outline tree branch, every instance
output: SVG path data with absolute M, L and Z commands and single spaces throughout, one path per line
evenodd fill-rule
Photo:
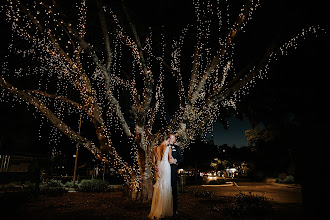
M 51 30 L 49 29 L 46 31 L 39 21 L 36 18 L 24 5 L 20 4 L 19 4 L 21 8 L 24 12 L 29 18 L 32 22 L 39 30 L 42 35 L 44 35 L 45 38 L 50 40 L 51 43 L 64 60 L 68 63 L 70 67 L 76 70 L 76 72 L 80 72 L 79 68 L 77 66 L 68 55 L 61 47 L 56 41 L 54 37 L 51 33 Z
M 132 22 L 129 15 L 126 7 L 124 3 L 124 0 L 121 0 L 123 9 L 125 13 L 134 36 L 138 51 L 139 55 L 139 62 L 141 63 L 143 74 L 145 77 L 145 88 L 143 94 L 143 98 L 142 107 L 145 111 L 145 113 L 147 112 L 150 107 L 150 105 L 152 98 L 153 89 L 154 81 L 151 70 L 148 70 L 147 64 L 146 64 L 144 56 L 141 42 L 138 34 L 134 24 Z
M 42 91 L 36 90 L 22 90 L 22 91 L 30 94 L 31 93 L 37 94 L 47 97 L 60 100 L 64 102 L 66 102 L 77 108 L 82 110 L 86 110 L 86 108 L 78 103 L 74 101 L 67 98 L 52 94 L 47 93 Z
M 231 29 L 228 34 L 226 38 L 226 42 L 222 47 L 217 53 L 212 60 L 208 65 L 206 68 L 205 72 L 202 77 L 201 77 L 197 86 L 196 85 L 196 89 L 191 98 L 192 103 L 194 103 L 197 99 L 199 92 L 201 91 L 205 84 L 210 74 L 216 69 L 220 62 L 220 58 L 224 55 L 239 31 L 242 29 L 245 20 L 248 16 L 252 6 L 252 0 L 248 0 L 248 3 L 244 6 L 243 11 L 239 16 L 235 24 Z
M 218 103 L 226 98 L 231 94 L 236 91 L 237 91 L 243 87 L 250 81 L 260 73 L 264 68 L 268 62 L 270 62 L 271 57 L 273 54 L 273 50 L 274 46 L 275 45 L 271 46 L 255 68 L 247 75 L 243 78 L 241 78 L 244 74 L 244 73 L 248 72 L 248 68 L 249 66 L 238 73 L 236 77 L 232 80 L 224 87 L 223 87 L 216 91 L 208 98 L 207 103 L 209 105 L 216 103 Z
M 121 108 L 118 101 L 117 100 L 112 94 L 111 91 L 108 91 L 107 95 L 110 102 L 114 107 L 114 111 L 116 112 L 117 116 L 119 119 L 121 125 L 127 137 L 133 137 L 133 136 L 127 123 L 121 110 Z
M 51 33 L 51 29 L 45 29 L 32 13 L 24 5 L 20 5 L 21 8 L 27 15 L 30 19 L 37 27 L 41 33 L 45 38 L 49 38 L 50 43 L 56 48 L 56 52 L 59 52 L 61 56 L 65 61 L 68 68 L 73 68 L 77 74 L 72 74 L 76 85 L 79 89 L 80 94 L 85 102 L 85 110 L 93 123 L 95 127 L 97 136 L 100 144 L 100 149 L 104 152 L 110 150 L 112 150 L 111 141 L 108 137 L 107 132 L 105 128 L 99 107 L 96 100 L 98 100 L 94 96 L 93 89 L 89 79 L 82 68 L 76 65 L 65 51 L 61 47 L 56 41 L 54 37 Z M 65 24 L 69 31 L 72 31 L 69 25 L 63 22 Z M 80 39 L 83 37 L 79 34 L 78 34 Z
M 134 36 L 137 47 L 139 53 L 140 59 L 140 61 L 142 65 L 143 74 L 145 75 L 149 74 L 147 73 L 148 69 L 144 58 L 142 47 L 142 45 L 139 36 L 136 30 L 135 26 L 131 20 L 127 10 L 126 6 L 124 2 L 124 0 L 121 0 L 122 6 L 128 21 Z
M 82 145 L 91 145 L 91 141 L 79 135 L 68 126 L 66 124 L 53 114 L 53 112 L 42 102 L 35 97 L 27 93 L 20 90 L 13 86 L 4 79 L 4 78 L 0 77 L 0 86 L 4 88 L 11 93 L 16 96 L 35 106 L 40 112 L 46 116 L 53 125 L 61 131 L 68 137 L 78 143 Z M 95 152 L 98 153 L 98 150 L 95 149 Z
M 74 131 L 61 120 L 53 114 L 53 112 L 42 102 L 35 97 L 18 89 L 7 82 L 4 78 L 0 77 L 0 86 L 4 88 L 11 93 L 16 96 L 35 106 L 42 114 L 46 116 L 53 125 L 68 137 L 74 141 L 82 145 L 92 153 L 100 160 L 104 160 L 109 163 L 111 162 L 104 156 L 104 152 L 96 147 L 94 143 L 78 134 Z M 134 173 L 133 169 L 126 163 L 122 159 L 118 154 L 113 147 L 110 150 L 110 155 L 114 159 L 114 163 L 117 165 L 123 170 L 124 178 L 128 181 L 129 176 Z M 97 134 L 101 134 L 98 131 Z M 100 129 L 103 127 L 101 125 Z
M 103 9 L 102 0 L 97 0 L 98 11 L 100 20 L 101 28 L 103 33 L 105 46 L 106 50 L 107 57 L 106 66 L 106 70 L 109 72 L 112 61 L 112 55 L 111 51 L 110 42 L 109 36 L 106 23 Z
M 200 45 L 197 45 L 195 49 L 195 51 L 193 61 L 192 72 L 189 87 L 188 95 L 187 100 L 191 100 L 191 97 L 194 91 L 194 85 L 196 84 L 196 80 L 199 66 L 200 66 L 200 61 L 199 63 L 200 57 L 199 58 L 201 49 Z

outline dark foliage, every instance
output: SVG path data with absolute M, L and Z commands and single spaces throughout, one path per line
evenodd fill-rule
M 108 183 L 105 181 L 97 179 L 94 179 L 90 180 L 82 180 L 79 185 L 79 189 L 80 191 L 89 192 L 104 192 L 108 190 L 109 188 Z
M 253 194 L 251 192 L 248 194 L 240 193 L 235 196 L 235 198 L 234 202 L 229 205 L 229 206 L 225 208 L 225 212 L 229 215 L 237 217 L 242 217 L 255 216 L 268 214 L 272 212 L 273 210 L 273 206 L 271 201 L 266 198 L 266 197 Z
M 284 179 L 278 178 L 277 178 L 275 182 L 278 183 L 289 184 L 293 184 L 295 183 L 294 178 L 294 176 L 290 175 L 288 177 L 287 175 Z
M 52 179 L 53 180 L 49 180 L 45 185 L 40 187 L 40 193 L 41 195 L 54 196 L 60 196 L 67 191 L 63 188 L 63 185 L 60 180 L 56 180 Z
M 215 196 L 214 192 L 211 192 L 207 190 L 200 190 L 202 191 L 197 190 L 195 191 L 193 191 L 193 193 L 195 197 L 213 197 Z

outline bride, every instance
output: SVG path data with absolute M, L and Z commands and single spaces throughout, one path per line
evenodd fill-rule
M 155 166 L 156 183 L 154 184 L 154 188 L 151 209 L 150 213 L 148 217 L 152 219 L 156 219 L 173 216 L 173 204 L 171 182 L 171 171 L 170 162 L 175 164 L 176 160 L 172 156 L 172 151 L 170 147 L 168 147 L 169 141 L 169 137 L 165 137 L 167 138 L 158 146 L 154 148 L 152 161 Z

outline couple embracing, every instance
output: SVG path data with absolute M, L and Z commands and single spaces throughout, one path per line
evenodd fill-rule
M 153 152 L 153 156 L 152 160 L 154 165 L 156 182 L 154 185 L 154 189 L 150 214 L 149 214 L 148 218 L 155 219 L 163 218 L 171 216 L 174 214 L 177 214 L 177 197 L 178 193 L 177 186 L 177 164 L 182 162 L 183 158 L 180 149 L 175 143 L 175 135 L 171 134 L 165 138 L 165 139 L 160 145 L 154 148 Z

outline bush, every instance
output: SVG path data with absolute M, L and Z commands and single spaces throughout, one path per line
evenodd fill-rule
M 290 175 L 286 177 L 283 181 L 284 182 L 282 183 L 291 184 L 295 183 L 294 178 L 292 175 Z
M 209 182 L 209 185 L 219 185 L 226 184 L 226 180 L 224 179 L 216 179 L 218 180 L 213 180 Z
M 194 196 L 197 197 L 213 197 L 215 194 L 216 193 L 210 192 L 207 190 L 200 190 L 202 191 L 195 190 L 197 191 L 193 191 Z
M 48 187 L 63 187 L 63 183 L 62 185 L 61 180 L 56 180 L 52 179 L 50 180 L 47 182 L 46 182 L 45 186 Z
M 69 181 L 65 183 L 65 187 L 69 188 L 73 188 L 78 187 L 79 184 L 78 181 L 75 181 L 75 185 L 74 186 L 73 181 Z
M 109 187 L 107 182 L 102 180 L 97 179 L 94 179 L 90 180 L 82 180 L 78 186 L 79 188 L 79 190 L 86 192 L 103 192 L 107 191 Z
M 294 178 L 292 175 L 288 175 L 290 176 L 287 176 L 283 179 L 278 178 L 274 181 L 277 183 L 289 184 L 293 184 L 295 183 Z
M 59 196 L 66 192 L 64 188 L 63 189 L 63 185 L 60 180 L 58 180 L 50 179 L 45 185 L 40 187 L 40 193 L 44 195 L 51 196 Z
M 228 214 L 239 217 L 253 216 L 267 214 L 273 210 L 273 206 L 270 200 L 263 196 L 255 195 L 250 192 L 249 193 L 249 194 L 240 193 L 235 196 L 234 202 L 227 207 L 225 211 Z

